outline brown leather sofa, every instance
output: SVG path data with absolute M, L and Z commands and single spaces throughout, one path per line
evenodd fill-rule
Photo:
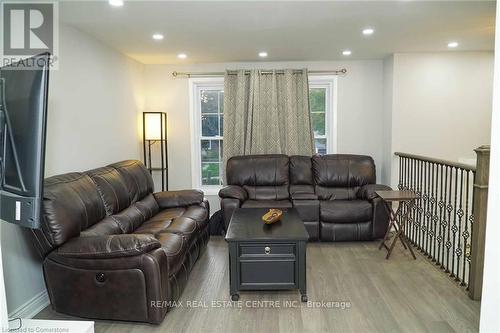
M 331 155 L 299 156 L 273 155 L 253 155 L 232 157 L 227 161 L 226 171 L 227 185 L 219 192 L 224 221 L 227 226 L 235 209 L 239 207 L 286 208 L 295 207 L 303 220 L 311 240 L 332 241 L 349 241 L 378 239 L 383 237 L 388 227 L 388 217 L 381 200 L 375 193 L 376 190 L 387 190 L 391 187 L 376 184 L 375 164 L 371 157 L 359 155 L 335 154 Z
M 153 181 L 150 174 L 140 161 L 131 160 L 117 163 L 101 168 L 81 173 L 70 173 L 49 178 L 45 182 L 42 228 L 34 232 L 40 249 L 45 256 L 43 263 L 44 276 L 52 306 L 55 311 L 80 317 L 161 323 L 169 307 L 169 302 L 179 298 L 193 266 L 204 250 L 209 239 L 208 226 L 209 207 L 201 191 L 190 190 L 153 193 Z

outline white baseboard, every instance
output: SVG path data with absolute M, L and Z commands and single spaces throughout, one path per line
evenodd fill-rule
M 50 303 L 47 291 L 43 289 L 43 291 L 36 295 L 32 298 L 10 313 L 9 314 L 10 319 L 18 318 L 31 319 L 42 310 Z

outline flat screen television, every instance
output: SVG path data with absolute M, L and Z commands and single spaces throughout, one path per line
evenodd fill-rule
M 50 53 L 44 53 L 0 68 L 0 219 L 23 226 L 31 228 L 39 228 L 43 194 L 43 188 L 45 153 L 45 146 Z

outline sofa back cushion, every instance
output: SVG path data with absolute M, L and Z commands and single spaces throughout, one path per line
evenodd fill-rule
M 375 166 L 372 157 L 361 155 L 332 154 L 330 155 L 316 155 L 312 157 L 312 167 L 316 188 L 316 192 L 319 198 L 324 200 L 333 199 L 355 199 L 357 190 L 365 184 L 372 184 L 376 182 Z
M 143 163 L 137 160 L 128 160 L 116 163 L 115 163 L 108 166 L 116 169 L 123 178 L 129 196 L 130 204 L 132 204 L 144 198 L 153 192 L 154 188 L 154 184 L 151 175 Z
M 244 187 L 247 191 L 249 195 L 249 199 L 256 200 L 283 200 L 289 197 L 288 191 L 289 181 L 289 158 L 285 155 L 249 155 L 247 156 L 236 156 L 229 159 L 227 163 L 226 172 L 227 181 L 228 185 L 238 185 Z
M 128 207 L 130 204 L 130 197 L 122 175 L 115 169 L 111 167 L 103 167 L 85 172 L 89 175 L 96 185 L 103 200 L 108 215 L 117 213 Z
M 95 224 L 105 218 L 106 214 L 105 207 L 97 187 L 90 177 L 86 174 L 82 173 L 70 173 L 47 178 L 44 183 L 44 192 L 42 230 L 43 235 L 50 246 L 55 247 L 64 243 L 73 237 L 79 236 L 81 231 L 93 226 Z
M 290 184 L 293 185 L 313 185 L 313 178 L 311 157 L 307 156 L 290 156 L 289 162 L 289 166 Z
M 290 186 L 289 190 L 291 198 L 304 197 L 305 194 L 314 196 L 314 182 L 312 170 L 312 166 L 311 157 L 307 156 L 290 156 L 289 169 L 290 182 Z

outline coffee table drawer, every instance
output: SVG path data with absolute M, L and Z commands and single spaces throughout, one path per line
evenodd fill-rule
M 253 260 L 243 261 L 240 261 L 240 289 L 252 289 L 256 290 L 261 289 L 289 289 L 296 288 L 297 285 L 295 279 L 296 275 L 296 262 L 293 260 Z
M 275 256 L 273 255 L 294 257 L 296 252 L 296 244 L 276 243 L 240 243 L 239 251 L 241 257 L 250 256 Z

